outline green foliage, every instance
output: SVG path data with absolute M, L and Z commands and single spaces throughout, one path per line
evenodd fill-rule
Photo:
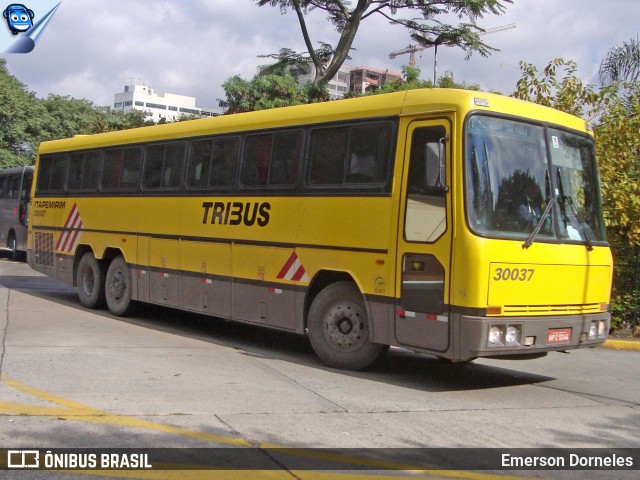
M 300 86 L 294 76 L 287 71 L 284 75 L 277 75 L 273 74 L 259 75 L 248 81 L 237 75 L 225 81 L 223 85 L 227 99 L 219 100 L 220 107 L 224 108 L 228 114 L 237 113 L 311 103 L 328 100 L 325 85 L 308 83 Z
M 588 119 L 594 119 L 606 105 L 610 92 L 607 88 L 598 92 L 593 85 L 586 85 L 576 76 L 577 66 L 575 61 L 556 58 L 547 65 L 542 72 L 538 73 L 537 66 L 524 62 L 520 62 L 520 67 L 522 71 L 522 77 L 517 83 L 517 89 L 513 97 L 547 106 L 578 116 Z
M 404 66 L 402 71 L 403 73 L 403 80 L 384 83 L 380 88 L 368 93 L 369 94 L 381 94 L 423 88 L 433 88 L 434 86 L 430 80 L 424 80 L 420 79 L 421 71 L 418 67 Z M 469 84 L 465 82 L 460 83 L 455 80 L 452 72 L 446 71 L 444 75 L 438 78 L 436 88 L 446 88 L 472 90 L 480 90 L 480 86 L 476 84 Z
M 33 154 L 39 141 L 39 133 L 45 122 L 46 112 L 42 105 L 38 103 L 34 94 L 28 91 L 24 85 L 8 73 L 5 60 L 0 59 L 0 168 L 19 165 L 27 165 L 32 162 Z
M 616 83 L 626 81 L 633 83 L 640 81 L 640 39 L 636 37 L 611 49 L 601 64 L 599 72 L 602 83 L 605 84 Z
M 87 100 L 80 100 L 65 96 L 51 94 L 45 99 L 39 99 L 18 80 L 9 73 L 4 60 L 0 58 L 0 168 L 32 164 L 39 142 L 68 137 L 79 134 L 90 134 L 132 128 L 155 124 L 145 118 L 144 111 L 134 110 L 124 113 L 120 111 L 111 112 L 97 107 Z
M 518 82 L 515 97 L 545 105 L 593 120 L 595 124 L 596 152 L 600 168 L 605 222 L 615 264 L 612 303 L 613 325 L 618 326 L 629 319 L 629 312 L 638 308 L 637 275 L 637 257 L 640 244 L 640 135 L 640 84 L 615 84 L 598 89 L 591 85 L 585 85 L 575 74 L 577 67 L 575 62 L 555 58 L 539 75 L 535 66 L 521 61 L 522 77 Z

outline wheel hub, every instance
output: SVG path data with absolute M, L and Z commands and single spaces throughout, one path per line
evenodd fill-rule
M 328 338 L 333 345 L 341 349 L 351 349 L 358 346 L 366 337 L 360 311 L 357 307 L 348 305 L 346 306 L 339 305 L 334 308 L 327 317 L 326 327 L 327 327 L 326 333 Z

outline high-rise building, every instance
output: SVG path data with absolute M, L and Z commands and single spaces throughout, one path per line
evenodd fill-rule
M 359 66 L 350 68 L 350 91 L 361 93 L 379 88 L 384 84 L 389 82 L 402 80 L 402 76 L 400 73 L 392 72 L 388 70 L 380 70 L 375 68 L 364 66 Z

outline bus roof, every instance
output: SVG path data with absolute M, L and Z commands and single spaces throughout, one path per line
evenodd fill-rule
M 66 139 L 43 142 L 39 148 L 39 153 L 75 150 L 108 146 L 116 144 L 124 144 L 192 137 L 208 135 L 251 131 L 281 127 L 358 119 L 407 115 L 415 115 L 439 112 L 460 112 L 463 116 L 472 111 L 484 111 L 522 117 L 537 121 L 557 124 L 580 131 L 586 131 L 584 120 L 550 108 L 504 96 L 485 92 L 439 88 L 435 89 L 421 89 L 378 95 L 244 113 L 125 130 L 92 135 L 81 135 Z

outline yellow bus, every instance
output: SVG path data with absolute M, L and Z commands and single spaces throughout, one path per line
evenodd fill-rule
M 594 143 L 589 127 L 583 120 L 557 111 L 499 95 L 468 91 L 427 89 L 211 118 L 41 143 L 36 167 L 27 259 L 33 268 L 77 288 L 80 303 L 89 308 L 107 307 L 113 315 L 128 315 L 135 303 L 151 303 L 308 335 L 313 350 L 329 366 L 348 369 L 367 368 L 392 345 L 458 362 L 484 357 L 535 358 L 548 352 L 600 345 L 608 335 L 612 259 L 605 235 Z

